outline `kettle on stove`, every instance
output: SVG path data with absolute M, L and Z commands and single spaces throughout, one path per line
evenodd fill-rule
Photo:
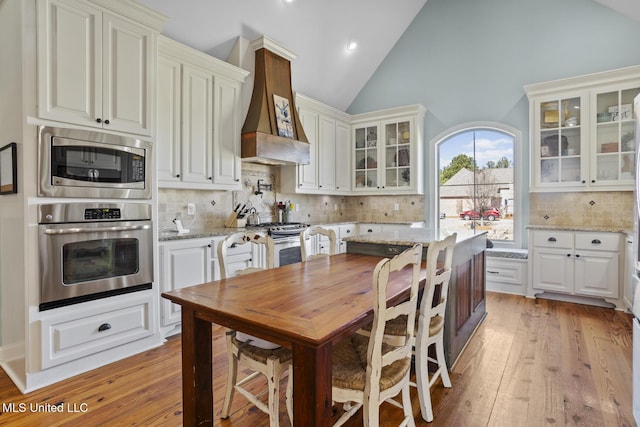
M 250 225 L 260 225 L 261 221 L 259 216 L 255 208 L 251 208 L 250 212 L 247 218 L 247 224 Z

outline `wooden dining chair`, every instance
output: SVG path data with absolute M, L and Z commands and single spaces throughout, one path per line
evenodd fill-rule
M 342 425 L 362 407 L 364 427 L 377 427 L 379 423 L 379 406 L 385 401 L 403 408 L 404 416 L 401 426 L 415 426 L 410 395 L 410 379 L 412 350 L 415 338 L 414 333 L 418 295 L 422 248 L 422 244 L 417 244 L 391 259 L 383 259 L 377 265 L 373 274 L 374 317 L 370 337 L 356 333 L 336 344 L 333 349 L 332 382 L 333 402 L 345 403 L 345 411 L 335 423 L 334 427 Z M 386 303 L 389 279 L 393 273 L 406 267 L 412 267 L 411 277 L 407 281 L 410 286 L 410 299 L 389 308 Z M 404 341 L 401 345 L 393 346 L 384 342 L 384 333 L 387 322 L 402 315 L 404 319 Z M 402 393 L 402 405 L 392 398 Z
M 431 242 L 428 247 L 426 264 L 427 272 L 427 278 L 416 319 L 415 367 L 416 373 L 416 383 L 411 385 L 417 386 L 422 416 L 425 421 L 429 422 L 433 421 L 433 413 L 430 396 L 430 389 L 440 376 L 444 387 L 450 388 L 451 384 L 444 352 L 444 327 L 449 283 L 452 272 L 452 262 L 457 233 L 453 234 L 439 241 Z M 402 333 L 402 323 L 396 319 L 388 323 L 385 333 L 385 341 L 391 344 L 395 344 L 404 340 Z M 436 365 L 436 371 L 429 375 L 429 363 Z M 435 359 L 428 354 L 431 346 L 435 347 Z
M 279 384 L 282 373 L 290 368 L 292 361 L 292 354 L 290 350 L 279 345 L 248 334 L 229 330 L 226 335 L 228 363 L 228 375 L 224 401 L 221 414 L 222 418 L 229 418 L 234 391 L 238 391 L 259 409 L 269 415 L 270 427 L 279 427 Z M 266 269 L 274 268 L 274 242 L 271 237 L 253 232 L 239 232 L 230 235 L 220 242 L 218 248 L 218 256 L 222 278 L 229 278 L 228 248 L 245 244 L 252 244 L 263 245 L 266 256 Z M 258 375 L 264 375 L 267 380 L 267 389 L 268 399 L 266 404 L 259 398 L 265 391 L 255 394 L 243 386 L 255 379 Z M 238 361 L 250 369 L 252 373 L 241 380 L 237 380 Z M 293 391 L 287 386 L 287 411 L 291 421 L 293 419 L 291 397 Z M 265 270 L 258 267 L 250 267 L 235 271 L 235 275 L 249 274 Z
M 324 228 L 320 226 L 311 226 L 302 231 L 300 235 L 301 259 L 304 261 L 318 257 L 335 255 L 336 245 L 336 236 L 333 230 Z M 307 243 L 308 239 L 313 236 L 327 236 L 329 243 L 329 248 L 328 252 L 318 252 L 314 253 L 308 250 Z

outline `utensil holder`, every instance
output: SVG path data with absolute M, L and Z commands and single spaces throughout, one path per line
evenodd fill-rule
M 224 225 L 228 228 L 244 228 L 246 225 L 246 218 L 237 218 L 237 214 L 236 212 L 232 212 L 227 219 Z

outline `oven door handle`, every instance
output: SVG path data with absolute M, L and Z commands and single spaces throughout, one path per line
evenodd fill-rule
M 127 231 L 146 230 L 151 229 L 151 225 L 136 225 L 132 226 L 118 226 L 108 227 L 86 228 L 77 228 L 55 229 L 48 229 L 44 230 L 44 233 L 49 235 L 72 234 L 86 233 L 101 232 L 114 232 Z

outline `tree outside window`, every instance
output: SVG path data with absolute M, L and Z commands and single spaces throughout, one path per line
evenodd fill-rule
M 455 133 L 441 140 L 437 145 L 439 168 L 438 208 L 440 212 L 438 228 L 441 236 L 456 232 L 462 236 L 486 231 L 489 238 L 493 240 L 514 241 L 514 235 L 514 198 L 514 137 L 507 133 L 492 129 L 474 128 Z

